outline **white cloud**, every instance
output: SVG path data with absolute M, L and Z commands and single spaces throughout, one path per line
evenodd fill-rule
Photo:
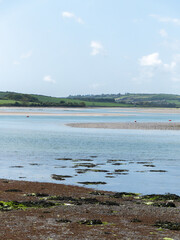
M 164 70 L 168 71 L 172 71 L 176 66 L 178 64 L 174 61 L 173 61 L 169 64 L 163 64 Z
M 27 52 L 22 54 L 20 58 L 25 59 L 30 58 L 32 55 L 32 50 L 31 50 Z
M 43 81 L 50 83 L 55 83 L 57 82 L 53 79 L 52 78 L 50 75 L 46 75 L 45 77 L 44 75 Z
M 162 62 L 160 58 L 159 60 L 159 53 L 155 52 L 157 53 L 153 53 L 149 55 L 145 56 L 143 56 L 143 57 L 139 59 L 139 62 L 141 66 L 156 66 L 161 64 Z
M 173 58 L 173 61 L 171 63 L 167 64 L 168 63 L 163 63 L 163 62 L 159 57 L 159 53 L 157 52 L 146 56 L 143 56 L 143 57 L 139 59 L 139 62 L 141 66 L 152 67 L 159 67 L 160 70 L 171 71 L 173 71 L 176 66 L 177 66 L 177 62 L 179 57 L 180 56 L 176 54 Z
M 76 16 L 75 14 L 70 12 L 65 11 L 63 12 L 62 13 L 62 17 L 65 18 L 71 18 L 75 20 L 77 22 L 81 24 L 85 23 L 84 22 L 81 18 Z
M 69 12 L 62 12 L 62 17 L 67 18 L 73 18 L 75 15 L 73 13 Z
M 149 15 L 154 18 L 160 22 L 168 23 L 172 23 L 178 25 L 180 25 L 180 19 L 178 18 L 163 17 L 162 17 L 159 15 L 153 14 Z
M 104 51 L 104 49 L 101 43 L 96 41 L 91 41 L 91 42 L 90 46 L 92 50 L 91 53 L 92 56 L 97 56 L 95 55 L 102 54 Z
M 162 38 L 163 37 L 164 38 L 168 36 L 167 32 L 165 31 L 167 30 L 161 29 L 159 32 Z
M 16 65 L 20 65 L 20 62 L 18 61 L 14 61 L 13 64 Z
M 180 70 L 179 72 L 180 66 L 180 54 L 174 54 L 176 55 L 172 56 L 172 59 L 170 63 L 164 63 L 161 59 L 158 52 L 154 53 L 141 57 L 139 60 L 139 64 L 140 66 L 138 76 L 133 78 L 132 80 L 138 84 L 140 84 L 144 82 L 145 81 L 146 83 L 151 81 L 151 79 L 155 78 L 157 79 L 158 77 L 161 78 L 161 76 L 170 80 L 173 82 L 179 82 L 180 76 Z

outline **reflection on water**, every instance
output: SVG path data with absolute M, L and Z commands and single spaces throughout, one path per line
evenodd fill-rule
M 35 116 L 28 118 L 21 116 L 0 116 L 0 165 L 1 163 L 0 174 L 1 178 L 22 179 L 28 180 L 72 184 L 78 184 L 78 182 L 99 182 L 100 185 L 88 185 L 88 186 L 106 190 L 119 191 L 128 191 L 146 193 L 160 193 L 171 192 L 180 194 L 179 186 L 180 154 L 179 142 L 180 136 L 180 131 L 161 131 L 155 130 L 151 131 L 137 130 L 93 129 L 83 129 L 67 127 L 64 123 L 75 122 L 103 122 L 134 121 L 134 119 L 141 121 L 167 121 L 171 119 L 174 121 L 180 121 L 180 114 L 160 114 L 136 113 L 136 110 L 134 115 L 115 117 L 110 116 L 106 117 L 101 117 L 43 116 Z M 53 176 L 59 176 L 59 180 L 53 178 Z M 105 111 L 112 111 L 112 108 Z M 100 184 L 103 182 L 107 184 Z

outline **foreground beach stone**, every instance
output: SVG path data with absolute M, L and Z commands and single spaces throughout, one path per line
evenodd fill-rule
M 154 194 L 143 196 L 133 193 L 120 192 L 116 193 L 102 191 L 98 191 L 81 187 L 58 184 L 5 180 L 1 179 L 0 184 L 0 239 L 5 240 L 10 239 L 14 240 L 27 239 L 43 239 L 48 240 L 69 239 L 130 239 L 132 240 L 143 239 L 180 239 L 180 196 L 173 194 L 160 195 Z
M 66 124 L 67 126 L 79 128 L 94 128 L 113 129 L 131 129 L 148 130 L 180 130 L 180 123 L 176 122 L 166 122 L 168 123 L 162 122 L 119 122 L 117 123 L 74 123 Z

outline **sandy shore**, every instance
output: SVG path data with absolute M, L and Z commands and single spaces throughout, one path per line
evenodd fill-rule
M 83 109 L 77 108 L 35 108 L 11 107 L 0 107 L 0 116 L 6 115 L 23 116 L 123 116 L 134 115 L 137 113 L 151 113 L 170 114 L 180 114 L 180 109 L 174 108 L 87 108 Z M 108 110 L 108 112 L 107 113 L 99 112 L 96 113 L 92 112 L 82 112 L 82 110 L 86 110 L 87 109 L 98 109 L 103 110 L 101 109 Z M 65 112 L 58 113 L 59 110 Z M 48 111 L 51 110 L 51 112 Z
M 79 128 L 94 128 L 113 129 L 134 129 L 151 130 L 180 130 L 180 123 L 174 123 L 170 122 L 166 123 L 158 122 L 146 122 L 142 123 L 134 122 L 120 122 L 116 123 L 74 123 L 66 124 L 67 126 Z
M 46 240 L 59 240 L 63 239 L 72 240 L 82 240 L 86 239 L 91 240 L 101 239 L 114 240 L 118 239 L 125 240 L 129 239 L 134 240 L 149 240 L 160 239 L 158 240 L 172 239 L 176 240 L 180 239 L 180 197 L 172 194 L 162 195 L 152 195 L 140 196 L 136 194 L 126 193 L 117 193 L 101 191 L 97 191 L 81 187 L 59 184 L 4 180 L 0 180 L 0 239 L 5 240 L 9 239 L 14 240 L 35 240 L 39 239 Z
M 8 112 L 0 111 L 0 116 L 30 116 L 28 117 L 35 116 L 124 116 L 133 115 L 131 114 L 114 113 L 82 113 L 78 112 L 70 113 L 56 113 L 40 112 L 27 112 L 29 111 L 25 112 Z

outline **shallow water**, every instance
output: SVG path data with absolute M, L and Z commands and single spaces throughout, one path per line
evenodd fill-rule
M 135 110 L 121 109 L 81 109 L 68 111 L 85 112 L 127 112 L 133 114 L 122 116 L 105 116 L 101 117 L 85 116 L 31 116 L 27 118 L 23 116 L 0 116 L 0 162 L 1 166 L 0 171 L 0 178 L 5 178 L 12 179 L 61 183 L 80 185 L 78 182 L 90 181 L 99 182 L 107 182 L 103 185 L 87 185 L 99 189 L 118 191 L 127 191 L 144 193 L 165 193 L 169 192 L 173 193 L 180 194 L 179 182 L 180 178 L 179 172 L 180 168 L 180 131 L 144 130 L 98 129 L 88 129 L 72 128 L 65 125 L 65 123 L 76 122 L 103 122 L 136 121 L 146 122 L 157 121 L 165 122 L 171 119 L 176 122 L 180 122 L 180 114 L 169 114 L 147 113 L 139 112 Z M 62 175 L 68 175 L 73 176 L 62 181 L 52 179 L 51 174 Z M 65 112 L 65 110 L 51 109 L 41 109 L 41 111 L 48 112 Z M 72 158 L 72 160 L 56 160 L 59 158 Z M 87 166 L 87 163 L 97 165 Z M 98 172 L 99 171 L 105 170 L 109 172 Z M 89 159 L 93 161 L 85 161 Z M 20 111 L 15 109 L 14 111 Z

